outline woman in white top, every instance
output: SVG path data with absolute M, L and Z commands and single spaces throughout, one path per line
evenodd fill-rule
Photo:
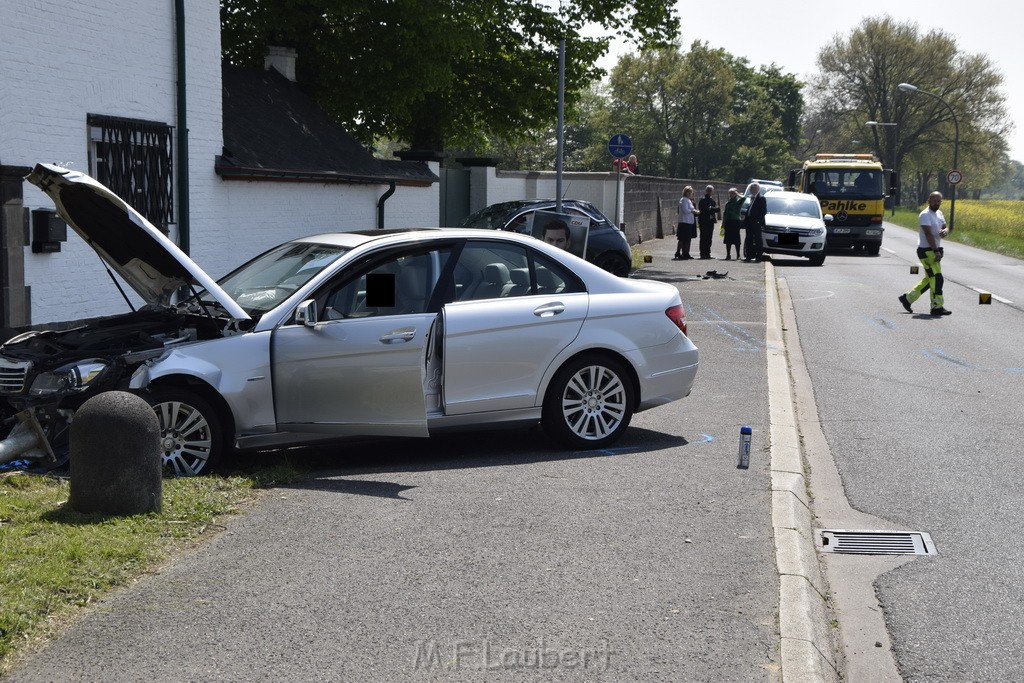
M 677 249 L 673 260 L 689 260 L 693 258 L 689 253 L 690 240 L 697 237 L 697 230 L 695 210 L 695 206 L 692 200 L 693 196 L 693 190 L 692 186 L 686 186 L 679 202 L 677 232 Z

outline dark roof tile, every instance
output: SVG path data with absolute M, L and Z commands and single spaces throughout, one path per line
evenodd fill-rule
M 216 171 L 223 177 L 246 178 L 272 178 L 321 182 L 331 181 L 365 183 L 399 182 L 428 183 L 436 182 L 438 178 L 424 162 L 383 160 L 375 157 L 334 121 L 295 84 L 273 69 L 263 71 L 224 63 L 222 67 L 224 154 L 216 159 Z

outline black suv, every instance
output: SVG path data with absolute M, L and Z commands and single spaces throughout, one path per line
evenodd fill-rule
M 632 252 L 624 234 L 599 210 L 590 202 L 578 200 L 562 200 L 562 212 L 590 218 L 589 236 L 587 240 L 586 260 L 620 277 L 628 277 L 632 267 Z M 528 231 L 515 226 L 524 225 L 520 218 L 534 211 L 555 211 L 556 199 L 525 199 L 493 204 L 470 215 L 461 222 L 460 227 L 504 230 L 522 232 Z

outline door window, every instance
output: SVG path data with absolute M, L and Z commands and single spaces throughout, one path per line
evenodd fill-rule
M 365 266 L 354 275 L 347 275 L 335 285 L 327 287 L 326 294 L 317 298 L 318 303 L 323 302 L 320 319 L 325 320 L 425 313 L 437 310 L 438 304 L 433 299 L 451 253 L 451 246 L 446 246 L 435 249 L 403 253 L 376 260 Z
M 463 301 L 535 295 L 580 292 L 585 291 L 582 282 L 568 270 L 553 260 L 523 247 L 482 241 L 467 243 L 460 255 L 453 274 L 458 288 L 457 300 Z

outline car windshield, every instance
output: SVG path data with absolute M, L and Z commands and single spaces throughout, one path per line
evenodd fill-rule
M 778 185 L 759 184 L 760 190 L 760 194 L 764 196 L 771 192 L 780 191 L 784 188 Z M 750 197 L 752 194 L 751 187 L 752 183 L 746 187 L 744 194 L 745 197 Z
M 255 258 L 218 281 L 221 288 L 251 316 L 262 314 L 272 309 L 342 255 L 349 250 L 345 247 L 313 243 L 288 243 L 279 246 Z M 198 296 L 203 303 L 211 303 L 209 295 L 203 290 Z
M 852 168 L 854 169 L 831 169 L 817 170 L 810 174 L 808 186 L 809 190 L 820 196 L 853 195 L 868 197 L 880 197 L 883 193 L 883 174 L 878 170 Z
M 802 198 L 780 197 L 770 192 L 766 197 L 767 211 L 770 214 L 799 216 L 803 217 L 820 218 L 820 206 L 816 200 L 812 198 Z

